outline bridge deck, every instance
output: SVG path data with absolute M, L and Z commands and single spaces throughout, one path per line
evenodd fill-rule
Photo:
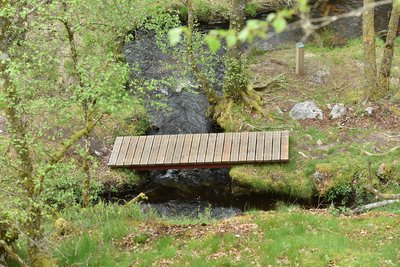
M 179 169 L 225 167 L 236 164 L 247 163 L 278 162 L 287 162 L 289 159 L 289 131 L 275 131 L 273 132 L 252 132 L 230 133 L 217 133 L 195 134 L 139 136 L 131 136 L 117 137 L 114 146 L 108 165 L 112 167 L 126 167 L 139 170 L 170 169 Z

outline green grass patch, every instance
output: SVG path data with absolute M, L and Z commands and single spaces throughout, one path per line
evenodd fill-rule
M 400 234 L 398 224 L 399 215 L 382 211 L 354 217 L 339 217 L 330 215 L 327 211 L 311 213 L 294 206 L 282 206 L 276 211 L 270 212 L 250 211 L 243 216 L 223 221 L 182 223 L 176 220 L 167 222 L 157 217 L 148 218 L 143 214 L 131 214 L 131 209 L 138 209 L 137 205 L 131 206 L 99 205 L 79 213 L 72 210 L 66 217 L 73 222 L 76 232 L 58 241 L 59 245 L 55 253 L 60 265 L 111 266 L 146 266 L 168 264 L 172 266 L 245 266 L 252 265 L 325 266 L 329 265 L 350 266 L 380 266 L 398 262 L 400 245 L 396 237 Z M 120 241 L 129 234 L 136 234 L 135 245 L 124 247 Z M 169 227 L 153 231 L 144 230 L 156 225 L 164 225 Z M 163 229 L 174 228 L 182 230 L 176 235 L 174 231 L 163 233 Z M 139 241 L 140 236 L 146 236 Z

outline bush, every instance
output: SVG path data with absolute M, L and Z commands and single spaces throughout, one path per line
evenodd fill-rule
M 81 203 L 82 193 L 82 187 L 84 175 L 81 169 L 74 159 L 72 159 L 66 163 L 59 163 L 54 170 L 50 173 L 49 178 L 46 179 L 44 185 L 44 190 L 42 200 L 46 203 L 59 210 L 76 204 Z M 96 201 L 98 199 L 98 195 L 102 190 L 102 185 L 94 179 L 92 179 L 90 189 L 92 201 Z

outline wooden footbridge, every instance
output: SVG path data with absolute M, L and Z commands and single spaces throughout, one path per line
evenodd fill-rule
M 238 164 L 250 163 L 281 162 L 287 162 L 289 159 L 289 131 L 275 131 L 273 132 L 257 132 L 223 133 L 190 134 L 172 135 L 129 136 L 117 137 L 113 149 L 108 165 L 112 167 L 124 167 L 139 170 L 174 169 L 209 168 L 214 168 L 227 167 Z

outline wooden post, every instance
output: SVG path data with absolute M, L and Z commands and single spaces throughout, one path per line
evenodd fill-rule
M 304 44 L 302 43 L 297 43 L 296 46 L 296 74 L 299 75 L 304 75 L 305 71 L 304 70 Z

